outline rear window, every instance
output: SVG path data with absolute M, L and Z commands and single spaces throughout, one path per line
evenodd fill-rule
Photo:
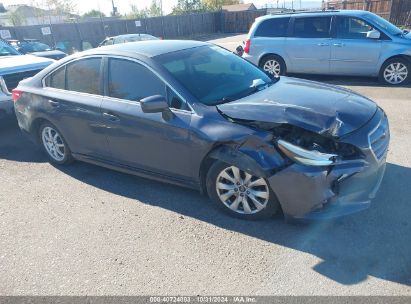
M 100 94 L 100 70 L 101 58 L 91 58 L 89 59 L 84 59 L 76 61 L 67 65 L 66 70 L 66 80 L 67 90 L 85 93 L 92 94 Z
M 308 17 L 306 18 L 297 18 L 294 20 L 293 35 L 294 37 L 305 38 L 330 38 L 330 31 L 331 17 Z
M 256 37 L 286 37 L 287 35 L 288 26 L 290 18 L 274 18 L 263 21 L 260 25 L 259 25 L 254 35 Z
M 63 66 L 51 74 L 46 78 L 46 86 L 59 89 L 65 89 L 65 66 Z

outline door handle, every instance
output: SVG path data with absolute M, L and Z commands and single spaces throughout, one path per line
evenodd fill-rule
M 104 111 L 103 115 L 105 118 L 111 121 L 115 122 L 120 121 L 120 118 L 118 116 L 105 112 Z
M 60 103 L 59 105 L 59 102 L 51 100 L 48 100 L 48 103 L 53 107 L 59 107 Z
M 329 44 L 327 43 L 318 43 L 317 45 L 322 47 L 323 46 L 329 46 Z
M 346 46 L 342 43 L 334 43 L 333 45 L 337 47 L 341 47 Z

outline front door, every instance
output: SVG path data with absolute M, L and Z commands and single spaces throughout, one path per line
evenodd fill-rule
M 332 74 L 341 75 L 350 75 L 375 76 L 378 71 L 377 69 L 382 47 L 382 40 L 378 39 L 373 39 L 367 38 L 367 33 L 373 29 L 372 26 L 363 20 L 356 17 L 350 17 L 338 16 L 335 25 L 335 38 L 332 39 L 331 48 L 331 54 L 330 69 Z
M 190 170 L 187 165 L 187 161 L 190 157 L 189 131 L 192 114 L 171 90 L 147 67 L 137 62 L 118 58 L 109 58 L 108 63 L 108 76 L 107 97 L 103 98 L 102 113 L 107 128 L 106 132 L 113 161 L 145 171 L 166 175 L 171 175 L 183 178 L 189 177 Z M 169 96 L 172 115 L 165 115 L 161 113 L 144 113 L 141 108 L 139 100 L 152 95 Z

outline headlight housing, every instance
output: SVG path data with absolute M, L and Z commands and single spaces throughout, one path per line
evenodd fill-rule
M 323 153 L 316 150 L 308 150 L 303 148 L 284 140 L 280 139 L 277 142 L 279 148 L 285 155 L 291 159 L 296 162 L 304 165 L 317 166 L 327 166 L 333 164 L 336 160 L 338 156 L 337 154 L 333 154 Z

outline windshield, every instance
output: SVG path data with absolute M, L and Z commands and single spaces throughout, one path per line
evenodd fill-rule
M 14 49 L 14 48 L 7 44 L 1 41 L 0 42 L 0 56 L 20 55 L 17 50 Z
M 378 26 L 378 27 L 392 35 L 398 35 L 402 34 L 402 30 L 397 27 L 385 19 L 377 15 L 373 14 L 367 14 L 363 16 L 365 17 L 364 18 Z
M 46 51 L 50 51 L 51 49 L 48 45 L 38 42 L 32 42 L 28 43 L 22 44 L 21 49 L 27 52 L 37 52 Z
M 271 79 L 262 71 L 250 63 L 236 55 L 222 48 L 215 46 L 202 46 L 160 55 L 154 58 L 158 62 L 162 64 L 184 87 L 202 103 L 208 105 L 215 105 L 237 99 L 253 93 L 257 88 L 272 83 Z

